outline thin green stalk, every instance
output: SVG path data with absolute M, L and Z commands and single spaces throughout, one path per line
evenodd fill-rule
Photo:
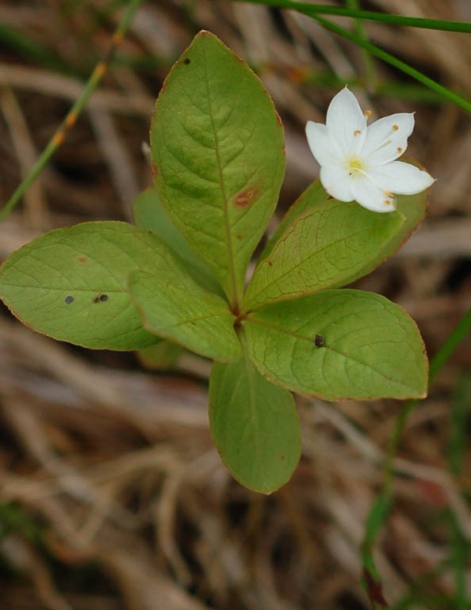
M 457 385 L 453 398 L 450 420 L 450 436 L 448 446 L 448 467 L 452 476 L 456 478 L 461 476 L 467 441 L 467 420 L 469 412 L 469 402 L 471 386 L 468 376 L 463 374 Z M 451 558 L 455 579 L 455 600 L 454 607 L 458 610 L 466 610 L 469 606 L 469 598 L 467 588 L 467 569 L 470 552 L 470 543 L 455 513 L 450 507 L 448 514 L 449 527 L 451 532 Z
M 296 10 L 312 17 L 320 15 L 329 15 L 334 16 L 349 17 L 366 21 L 372 21 L 384 23 L 391 25 L 437 30 L 448 31 L 460 33 L 471 33 L 471 23 L 466 22 L 450 21 L 412 17 L 372 11 L 361 10 L 316 4 L 303 3 L 289 0 L 233 0 L 238 1 L 262 4 L 274 7 Z
M 371 93 L 376 92 L 378 81 L 372 56 L 367 50 L 362 49 L 362 55 L 365 68 L 366 84 L 367 90 Z M 363 40 L 368 42 L 368 37 L 364 22 L 360 17 L 355 20 L 355 27 L 356 35 Z M 346 7 L 357 12 L 360 11 L 360 7 L 359 0 L 346 0 Z
M 394 478 L 394 462 L 400 441 L 409 416 L 420 401 L 416 400 L 411 400 L 406 402 L 397 419 L 389 445 L 385 461 L 383 483 L 382 488 L 372 507 L 368 516 L 365 537 L 362 547 L 363 566 L 365 578 L 365 585 L 369 592 L 379 590 L 381 593 L 381 581 L 374 561 L 373 550 L 378 536 L 387 520 L 393 500 L 394 490 L 393 486 Z M 471 330 L 471 309 L 469 309 L 451 332 L 445 342 L 430 362 L 429 377 L 429 383 L 432 383 L 441 369 Z M 370 583 L 374 585 L 373 590 Z
M 345 9 L 338 7 L 331 7 L 293 2 L 286 0 L 249 0 L 252 2 L 280 8 L 292 9 L 311 17 L 324 27 L 348 40 L 416 80 L 446 99 L 471 112 L 471 102 L 433 80 L 414 68 L 354 33 L 322 17 L 321 14 L 338 15 L 384 22 L 393 25 L 404 25 L 431 29 L 471 33 L 471 23 L 465 23 L 414 18 L 364 11 L 357 11 Z
M 407 74 L 427 87 L 454 103 L 468 111 L 471 112 L 471 103 L 464 98 L 436 82 L 419 71 L 373 44 L 360 38 L 355 34 L 319 16 L 313 18 L 326 28 L 361 47 L 385 62 L 393 66 L 397 69 Z
M 0 212 L 0 223 L 4 220 L 17 205 L 34 180 L 35 180 L 64 141 L 69 131 L 73 127 L 88 101 L 91 95 L 97 87 L 106 72 L 109 61 L 114 52 L 123 39 L 142 0 L 131 0 L 112 38 L 110 47 L 105 57 L 97 64 L 83 90 L 81 94 L 45 148 L 28 174 L 18 187 Z

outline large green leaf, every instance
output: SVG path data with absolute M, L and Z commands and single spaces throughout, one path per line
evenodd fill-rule
M 130 350 L 146 347 L 156 342 L 156 337 L 144 329 L 138 312 L 131 301 L 127 285 L 129 272 L 141 268 L 180 268 L 166 247 L 157 237 L 146 231 L 123 222 L 92 222 L 52 231 L 36 239 L 12 254 L 0 269 L 0 296 L 5 303 L 22 322 L 37 331 L 55 338 L 86 347 L 99 349 Z
M 271 493 L 288 481 L 300 458 L 301 446 L 300 425 L 293 397 L 290 392 L 272 384 L 261 376 L 248 358 L 244 357 L 237 362 L 230 364 L 215 364 L 211 374 L 209 396 L 210 407 L 209 414 L 212 437 L 224 463 L 236 480 L 248 488 L 261 493 Z
M 136 271 L 130 274 L 129 287 L 134 302 L 141 314 L 145 326 L 149 331 L 172 340 L 189 349 L 209 358 L 225 362 L 237 360 L 241 354 L 240 344 L 234 329 L 235 316 L 229 310 L 227 302 L 220 297 L 204 290 L 187 273 L 176 274 L 172 267 L 167 270 L 159 269 L 158 275 L 142 271 Z
M 133 204 L 133 214 L 136 225 L 153 232 L 184 261 L 188 272 L 204 287 L 210 291 L 224 296 L 221 286 L 209 267 L 194 253 L 181 233 L 170 220 L 164 210 L 155 188 L 149 188 L 138 195 Z
M 400 399 L 425 397 L 427 388 L 427 360 L 422 340 L 414 321 L 398 306 L 379 295 L 356 290 L 344 289 L 326 291 L 307 297 L 270 305 L 250 314 L 243 323 L 250 356 L 263 376 L 274 383 L 291 390 L 329 400 L 352 398 L 357 399 L 372 399 L 387 397 Z
M 198 255 L 211 267 L 223 286 L 231 302 L 236 305 L 241 299 L 248 262 L 267 225 L 276 205 L 285 167 L 283 132 L 279 118 L 266 90 L 253 72 L 212 34 L 201 32 L 171 70 L 156 104 L 151 131 L 151 144 L 156 186 L 168 215 Z
M 368 273 L 396 251 L 423 219 L 425 212 L 426 192 L 411 196 L 397 197 L 398 211 L 388 214 L 378 214 L 365 209 L 355 203 L 345 203 L 329 198 L 317 180 L 303 194 L 288 212 L 274 236 L 264 251 L 247 290 L 244 307 L 246 311 L 274 302 L 296 298 L 317 292 L 324 289 L 343 286 Z

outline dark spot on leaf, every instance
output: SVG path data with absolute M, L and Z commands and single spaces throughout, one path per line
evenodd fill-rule
M 321 335 L 317 334 L 316 333 L 314 342 L 317 347 L 323 347 L 325 346 L 324 339 Z
M 64 301 L 66 304 L 70 304 L 74 302 L 74 297 L 70 295 L 68 295 L 64 300 Z
M 183 63 L 186 65 L 189 65 L 191 62 L 192 61 L 188 58 L 186 58 Z
M 270 267 L 274 266 L 273 265 L 273 262 L 272 261 L 268 261 L 269 268 Z
M 94 303 L 104 302 L 108 301 L 109 298 L 108 295 L 104 294 L 98 294 L 93 300 Z
M 237 235 L 237 239 L 240 240 L 244 239 L 243 238 L 243 236 L 241 235 Z
M 243 208 L 251 205 L 256 197 L 258 190 L 253 186 L 247 188 L 243 190 L 235 196 L 234 200 L 234 204 L 238 207 Z
M 283 455 L 280 455 L 280 459 L 283 460 L 285 460 L 285 455 L 281 454 Z
M 87 257 L 83 256 L 77 259 L 79 263 L 83 264 L 87 262 Z

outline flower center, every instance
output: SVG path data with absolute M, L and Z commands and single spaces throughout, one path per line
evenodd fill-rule
M 348 159 L 347 158 L 346 167 L 349 176 L 355 177 L 364 176 L 366 169 L 365 164 L 361 158 L 355 156 Z

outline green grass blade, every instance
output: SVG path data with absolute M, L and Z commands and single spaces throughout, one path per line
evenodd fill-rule
M 383 23 L 390 25 L 421 28 L 422 29 L 440 30 L 461 33 L 471 33 L 471 23 L 447 20 L 440 20 L 405 16 L 373 11 L 361 10 L 354 8 L 346 8 L 297 2 L 288 0 L 249 0 L 253 4 L 262 4 L 273 7 L 296 10 L 312 17 L 320 15 L 327 15 L 352 18 Z
M 90 97 L 95 90 L 105 74 L 109 61 L 116 48 L 122 40 L 142 0 L 130 0 L 128 7 L 112 38 L 111 45 L 105 58 L 98 63 L 85 86 L 81 94 L 39 157 L 29 173 L 16 189 L 6 204 L 0 211 L 0 223 L 4 220 L 16 206 L 30 186 L 39 175 L 50 159 L 62 144 L 67 134 L 74 125 L 87 103 Z
M 375 585 L 381 589 L 381 585 L 375 565 L 373 551 L 379 533 L 386 522 L 390 511 L 380 509 L 385 506 L 389 508 L 392 504 L 394 491 L 393 487 L 394 473 L 394 460 L 396 456 L 400 440 L 409 416 L 420 401 L 411 400 L 406 402 L 396 421 L 395 427 L 390 441 L 385 463 L 383 485 L 381 491 L 372 506 L 368 519 L 364 542 L 362 548 L 362 559 L 365 573 L 374 579 Z M 446 363 L 461 342 L 471 330 L 471 308 L 466 313 L 458 323 L 430 362 L 429 375 L 429 383 L 431 384 L 440 370 Z M 382 515 L 380 519 L 375 518 L 378 513 Z

